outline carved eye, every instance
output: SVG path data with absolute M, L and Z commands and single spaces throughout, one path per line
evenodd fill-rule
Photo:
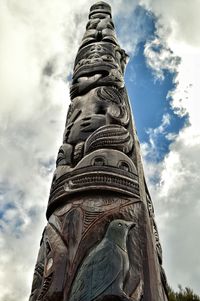
M 129 172 L 130 171 L 130 167 L 129 167 L 128 163 L 127 163 L 123 161 L 122 160 L 119 164 L 119 168 L 125 170 L 123 171 L 128 171 Z
M 100 157 L 96 157 L 93 162 L 93 165 L 97 166 L 101 166 L 105 165 L 105 161 L 104 158 Z
M 123 225 L 120 223 L 118 223 L 118 226 L 121 227 Z
M 64 155 L 64 150 L 62 149 L 60 149 L 58 153 L 60 155 Z

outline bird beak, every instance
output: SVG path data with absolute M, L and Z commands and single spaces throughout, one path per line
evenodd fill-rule
M 130 230 L 134 228 L 136 224 L 133 222 L 126 222 L 128 229 Z

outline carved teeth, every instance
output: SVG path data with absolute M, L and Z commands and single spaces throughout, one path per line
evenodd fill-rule
M 77 81 L 79 82 L 83 82 L 89 79 L 87 78 L 89 77 L 80 77 L 80 79 L 79 77 Z
M 79 77 L 77 80 L 79 83 L 84 82 L 89 80 L 93 80 L 96 81 L 102 77 L 102 74 L 96 74 L 92 76 Z
M 73 179 L 70 180 L 71 185 L 71 189 L 75 189 L 89 185 L 96 184 L 94 185 L 102 184 L 106 185 L 106 183 L 111 185 L 116 186 L 117 185 L 120 189 L 120 186 L 127 189 L 133 189 L 139 192 L 139 185 L 136 183 L 134 183 L 131 181 L 130 180 L 117 177 L 110 175 L 90 175 L 83 177 L 84 176 L 77 177 Z

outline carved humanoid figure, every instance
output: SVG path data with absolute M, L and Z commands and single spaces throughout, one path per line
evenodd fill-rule
M 149 301 L 167 301 L 166 279 L 162 265 L 162 253 L 157 229 L 154 219 L 153 205 L 145 181 L 140 155 L 139 145 L 132 117 L 123 77 L 127 56 L 124 50 L 118 44 L 112 19 L 110 6 L 103 2 L 98 2 L 90 8 L 89 19 L 84 36 L 75 61 L 72 81 L 70 90 L 71 102 L 67 116 L 63 138 L 63 143 L 59 150 L 48 203 L 47 214 L 48 223 L 43 233 L 38 257 L 35 269 L 30 301 L 96 301 L 116 300 Z

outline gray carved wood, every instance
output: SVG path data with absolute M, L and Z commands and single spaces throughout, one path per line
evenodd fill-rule
M 98 2 L 91 7 L 85 33 L 75 61 L 72 81 L 70 90 L 71 102 L 67 116 L 63 138 L 63 143 L 59 149 L 52 183 L 47 211 L 48 222 L 43 234 L 34 274 L 30 301 L 46 300 L 51 301 L 87 301 L 98 300 L 167 301 L 167 284 L 165 275 L 162 265 L 162 251 L 155 221 L 152 201 L 146 185 L 141 161 L 139 144 L 131 112 L 123 77 L 127 56 L 124 50 L 120 48 L 115 34 L 110 5 L 103 2 Z

